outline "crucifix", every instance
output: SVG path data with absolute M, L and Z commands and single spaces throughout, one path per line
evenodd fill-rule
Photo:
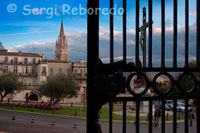
M 153 24 L 153 22 L 148 22 L 147 24 L 146 19 L 146 9 L 144 6 L 143 11 L 143 17 L 142 21 L 143 19 L 143 24 L 139 29 L 140 34 L 140 38 L 139 42 L 143 53 L 143 67 L 146 67 L 146 28 L 149 27 L 150 24 Z M 141 64 L 141 61 L 140 62 Z

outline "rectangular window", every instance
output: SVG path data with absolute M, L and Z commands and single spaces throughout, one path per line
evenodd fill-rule
M 77 69 L 77 76 L 81 76 L 82 74 L 82 70 L 81 69 Z
M 50 68 L 50 76 L 53 76 L 54 74 L 54 69 L 52 68 Z
M 59 74 L 62 74 L 62 68 L 59 68 Z
M 81 69 L 77 69 L 77 73 L 81 73 Z
M 18 72 L 18 67 L 16 66 L 14 66 L 14 71 L 13 71 L 16 75 Z
M 24 58 L 24 64 L 28 64 L 28 59 L 26 58 Z
M 36 58 L 32 58 L 32 64 L 36 64 Z
M 15 57 L 14 59 L 14 63 L 17 64 L 18 62 L 18 58 Z
M 24 74 L 28 74 L 28 67 L 27 65 L 24 69 Z
M 46 73 L 46 67 L 42 67 L 42 73 Z
M 8 63 L 8 57 L 5 57 L 4 59 L 4 63 Z
M 36 68 L 34 67 L 32 67 L 32 74 L 36 74 Z
M 7 73 L 8 73 L 8 66 L 4 66 L 4 72 Z

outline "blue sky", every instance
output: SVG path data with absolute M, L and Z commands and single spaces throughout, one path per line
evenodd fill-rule
M 50 59 L 54 59 L 55 43 L 60 29 L 61 17 L 63 17 L 65 31 L 69 44 L 69 56 L 71 60 L 77 60 L 81 58 L 86 60 L 87 50 L 86 52 L 87 40 L 87 15 L 74 15 L 65 13 L 64 16 L 62 11 L 70 5 L 70 9 L 79 7 L 86 8 L 87 0 L 23 0 L 0 0 L 0 40 L 6 48 L 12 51 L 34 52 L 43 53 Z M 127 0 L 127 26 L 128 58 L 134 59 L 135 35 L 135 0 Z M 153 0 L 153 22 L 154 20 L 153 29 L 153 54 L 155 65 L 158 65 L 160 61 L 160 12 L 160 0 Z M 109 15 L 104 15 L 100 13 L 100 56 L 106 61 L 109 54 Z M 169 66 L 171 64 L 172 50 L 173 45 L 172 42 L 173 10 L 172 6 L 173 0 L 166 0 L 166 49 L 167 47 L 166 55 Z M 184 7 L 185 5 L 183 0 L 178 0 L 178 49 L 179 47 L 178 53 L 179 61 L 183 63 L 184 49 Z M 115 56 L 117 59 L 121 59 L 122 53 L 122 17 L 119 13 L 114 16 L 115 36 Z M 190 46 L 190 57 L 193 61 L 195 53 L 195 25 L 196 21 L 195 8 L 195 0 L 190 0 Z M 140 17 L 142 21 L 142 7 L 147 7 L 148 3 L 148 0 L 141 0 L 140 5 Z M 100 0 L 100 8 L 108 8 L 110 3 L 106 0 Z M 17 8 L 16 12 L 8 12 L 8 8 L 10 4 L 15 4 Z M 114 0 L 118 11 L 122 6 L 122 0 Z M 47 11 L 42 10 L 42 8 L 49 9 L 48 11 L 53 11 L 52 17 Z M 35 16 L 33 12 L 37 13 Z

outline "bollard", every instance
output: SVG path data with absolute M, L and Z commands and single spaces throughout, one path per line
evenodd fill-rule
M 51 125 L 51 126 L 55 126 L 57 124 L 53 121 Z
M 56 111 L 54 106 L 53 110 L 53 114 L 56 114 Z
M 13 110 L 16 110 L 16 107 L 14 102 L 13 106 Z
M 11 120 L 16 120 L 15 115 L 14 117 L 13 115 Z
M 35 123 L 35 120 L 33 119 L 32 118 L 31 123 Z
M 74 116 L 78 116 L 77 111 L 77 109 L 75 109 L 75 111 Z
M 168 122 L 169 118 L 169 113 L 167 113 L 166 119 Z
M 80 118 L 82 115 L 82 107 L 80 107 Z
M 176 127 L 177 128 L 179 128 L 179 124 L 177 122 Z
M 34 112 L 35 111 L 34 106 L 33 104 L 32 108 L 32 112 Z
M 78 128 L 77 124 L 75 123 L 73 127 L 74 129 Z

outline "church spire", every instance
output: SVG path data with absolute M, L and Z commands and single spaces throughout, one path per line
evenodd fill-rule
M 60 32 L 60 36 L 64 36 L 64 31 L 63 20 L 63 16 L 62 18 L 61 27 Z
M 58 40 L 56 40 L 56 48 L 55 55 L 55 59 L 59 61 L 68 61 L 68 43 L 64 34 L 64 31 L 63 18 L 62 19 L 60 33 L 59 37 L 58 35 Z

